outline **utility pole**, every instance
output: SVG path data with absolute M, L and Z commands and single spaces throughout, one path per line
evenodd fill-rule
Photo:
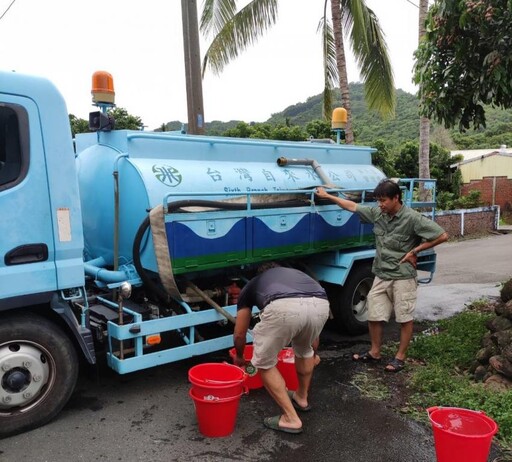
M 188 127 L 187 132 L 191 134 L 204 134 L 204 116 L 202 86 L 201 66 L 200 55 L 197 4 L 197 0 L 181 0 L 182 11 L 183 33 L 187 99 L 188 119 Z

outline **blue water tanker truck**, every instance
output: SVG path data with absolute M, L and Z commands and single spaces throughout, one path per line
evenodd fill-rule
M 107 109 L 113 106 L 113 89 L 107 73 L 97 74 L 110 84 L 93 92 L 93 101 L 100 109 L 90 115 L 91 132 L 72 138 L 68 113 L 63 98 L 53 84 L 44 78 L 0 71 L 0 311 L 0 437 L 41 426 L 56 416 L 73 393 L 81 363 L 93 365 L 101 358 L 120 375 L 233 347 L 232 332 L 238 294 L 262 262 L 271 260 L 303 270 L 322 283 L 328 292 L 334 326 L 352 334 L 366 331 L 366 297 L 373 279 L 371 265 L 374 254 L 372 226 L 361 223 L 356 215 L 315 199 L 314 191 L 318 185 L 361 202 L 372 202 L 371 192 L 385 175 L 371 163 L 373 148 L 315 141 L 285 142 L 187 135 L 183 133 L 116 130 Z M 415 207 L 433 204 L 411 202 L 418 180 L 402 180 L 405 200 Z M 420 269 L 433 273 L 436 254 L 426 251 L 420 258 Z

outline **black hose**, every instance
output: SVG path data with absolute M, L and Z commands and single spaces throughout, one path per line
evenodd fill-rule
M 168 205 L 167 213 L 171 213 L 186 207 L 198 206 L 217 209 L 234 210 L 242 210 L 247 209 L 247 203 L 234 203 L 217 201 L 199 200 L 183 200 L 181 201 L 175 201 Z M 251 203 L 251 209 L 269 209 L 287 207 L 298 207 L 306 205 L 304 200 L 288 200 L 286 201 L 268 203 Z M 197 212 L 189 212 L 193 214 Z
M 140 258 L 140 249 L 142 240 L 150 225 L 149 214 L 143 221 L 139 227 L 135 236 L 132 249 L 134 265 L 136 270 L 147 289 L 161 302 L 168 303 L 169 299 L 167 293 L 150 278 L 147 272 L 142 266 Z

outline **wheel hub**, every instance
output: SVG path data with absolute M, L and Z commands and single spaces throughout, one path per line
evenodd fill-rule
M 31 379 L 31 375 L 29 371 L 25 369 L 16 368 L 8 371 L 4 376 L 2 380 L 2 386 L 7 392 L 14 393 L 18 393 L 22 391 L 27 388 L 30 383 Z
M 352 308 L 354 315 L 359 321 L 365 321 L 367 318 L 367 313 L 368 309 L 367 302 L 367 297 L 372 285 L 372 279 L 365 279 L 360 282 L 355 291 L 353 299 Z
M 44 353 L 33 345 L 16 342 L 12 342 L 0 346 L 0 409 L 7 409 L 18 406 L 24 406 L 28 404 L 38 397 L 48 380 L 49 376 L 49 366 Z

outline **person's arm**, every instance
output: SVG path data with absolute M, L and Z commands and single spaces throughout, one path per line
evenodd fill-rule
M 353 201 L 341 198 L 342 197 L 332 195 L 326 192 L 324 188 L 318 186 L 315 193 L 318 198 L 322 199 L 326 199 L 332 201 L 340 207 L 351 212 L 355 212 L 357 207 L 357 203 L 353 202 Z
M 408 262 L 412 264 L 416 269 L 417 259 L 417 254 L 422 251 L 427 249 L 432 248 L 448 240 L 449 236 L 447 232 L 443 232 L 440 236 L 433 240 L 429 241 L 425 241 L 420 244 L 407 253 L 402 259 L 400 263 Z
M 246 343 L 246 337 L 248 329 L 250 325 L 252 310 L 250 307 L 244 307 L 239 309 L 237 313 L 233 336 L 235 351 L 236 349 L 236 356 L 234 359 L 234 363 L 239 366 L 245 366 L 244 351 Z

